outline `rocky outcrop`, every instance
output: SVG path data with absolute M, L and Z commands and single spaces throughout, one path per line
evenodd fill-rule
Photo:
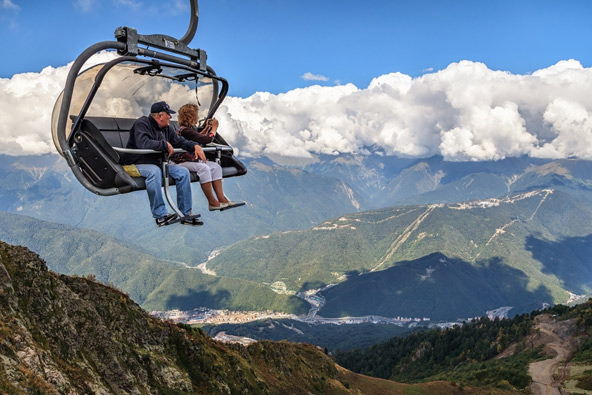
M 38 256 L 25 248 L 12 246 L 0 242 L 0 393 L 30 393 L 63 394 L 90 393 L 103 394 L 196 393 L 322 393 L 330 389 L 335 393 L 350 392 L 338 379 L 338 371 L 332 360 L 314 346 L 267 342 L 260 342 L 248 347 L 219 344 L 197 329 L 152 318 L 126 295 L 114 288 L 98 284 L 87 278 L 65 276 L 50 272 Z

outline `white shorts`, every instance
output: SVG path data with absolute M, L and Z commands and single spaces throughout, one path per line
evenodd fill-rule
M 206 161 L 206 163 L 200 162 L 184 162 L 177 165 L 187 168 L 189 171 L 197 173 L 199 177 L 200 184 L 206 183 L 222 179 L 222 169 L 220 165 L 215 162 L 210 161 Z

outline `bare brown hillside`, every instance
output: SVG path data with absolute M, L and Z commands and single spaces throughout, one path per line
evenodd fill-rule
M 559 321 L 549 314 L 543 314 L 536 317 L 536 326 L 537 334 L 533 340 L 535 345 L 544 344 L 544 351 L 550 358 L 545 360 L 531 363 L 529 367 L 529 373 L 532 378 L 531 390 L 534 395 L 543 394 L 547 395 L 564 394 L 568 394 L 561 387 L 561 383 L 568 378 L 569 373 L 566 369 L 567 364 L 576 346 L 575 340 L 572 335 L 575 327 L 575 321 L 571 320 Z

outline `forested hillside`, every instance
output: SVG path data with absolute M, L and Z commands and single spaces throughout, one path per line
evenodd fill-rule
M 441 330 L 430 330 L 412 334 L 404 338 L 396 337 L 387 342 L 369 347 L 363 350 L 355 350 L 348 352 L 337 352 L 334 357 L 339 364 L 351 370 L 368 375 L 407 383 L 443 378 L 444 373 L 450 379 L 458 379 L 468 384 L 502 385 L 505 380 L 515 388 L 524 388 L 531 382 L 527 372 L 527 365 L 531 360 L 539 357 L 537 350 L 530 350 L 497 362 L 486 363 L 513 343 L 523 341 L 532 331 L 533 319 L 528 313 L 511 319 L 493 320 L 483 317 L 472 322 Z M 521 344 L 519 349 L 525 349 L 527 345 Z M 460 367 L 463 373 L 459 375 Z
M 447 379 L 465 385 L 480 385 L 508 389 L 524 390 L 530 385 L 529 364 L 534 361 L 548 358 L 543 349 L 536 325 L 536 318 L 542 315 L 552 316 L 556 321 L 576 320 L 576 330 L 568 336 L 574 337 L 573 343 L 577 345 L 571 361 L 574 365 L 592 365 L 592 299 L 587 302 L 570 308 L 563 305 L 558 305 L 551 308 L 517 316 L 511 319 L 499 319 L 491 320 L 485 317 L 445 329 L 430 330 L 413 334 L 406 337 L 396 337 L 386 342 L 363 349 L 336 352 L 335 359 L 341 365 L 351 370 L 368 375 L 402 382 L 411 383 Z M 591 389 L 592 377 L 589 370 L 577 376 L 578 387 L 584 389 Z
M 401 316 L 445 320 L 474 317 L 503 306 L 511 306 L 516 314 L 539 308 L 545 303 L 567 302 L 572 296 L 591 293 L 592 269 L 589 263 L 590 244 L 586 242 L 592 233 L 592 208 L 560 189 L 535 190 L 501 198 L 450 204 L 400 206 L 347 215 L 320 224 L 307 230 L 274 233 L 241 241 L 222 251 L 208 263 L 208 267 L 220 275 L 268 283 L 280 282 L 293 291 L 322 288 L 330 284 L 336 285 L 320 292 L 326 303 L 320 308 L 319 315 L 329 317 L 375 315 L 391 317 Z

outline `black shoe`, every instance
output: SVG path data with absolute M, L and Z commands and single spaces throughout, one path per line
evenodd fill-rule
M 164 217 L 155 219 L 157 226 L 162 226 L 169 225 L 171 222 L 172 221 L 177 218 L 177 215 L 175 214 L 168 214 Z
M 181 223 L 187 225 L 196 226 L 200 226 L 204 224 L 199 218 L 198 220 L 199 215 L 195 216 L 189 216 L 184 218 L 186 219 L 181 219 Z

